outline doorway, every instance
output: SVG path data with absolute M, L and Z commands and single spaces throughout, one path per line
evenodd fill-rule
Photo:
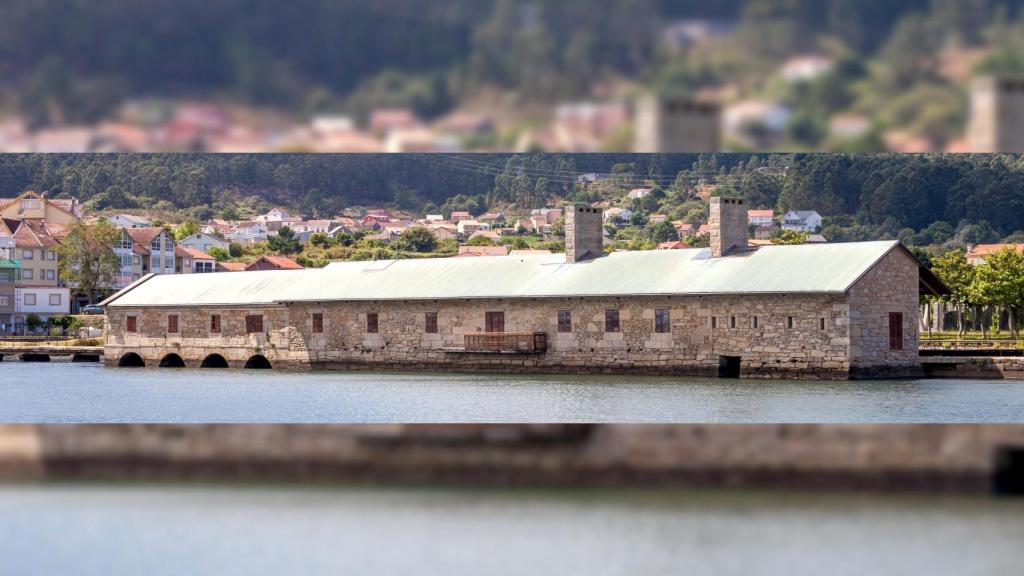
M 740 378 L 741 356 L 720 356 L 718 371 L 718 378 Z

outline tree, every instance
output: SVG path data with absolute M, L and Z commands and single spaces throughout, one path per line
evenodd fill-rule
M 984 264 L 978 267 L 976 273 L 976 280 L 973 291 L 981 302 L 1008 309 L 1008 323 L 1012 337 L 1017 338 L 1016 317 L 1021 304 L 1024 300 L 1024 255 L 1013 246 L 1008 246 L 988 256 Z
M 958 336 L 962 337 L 966 330 L 963 314 L 963 309 L 970 301 L 971 291 L 976 275 L 976 268 L 967 261 L 965 253 L 960 250 L 952 250 L 934 259 L 933 266 L 933 271 L 950 290 L 950 294 L 946 299 L 953 304 L 957 314 Z
M 174 236 L 176 240 L 180 241 L 193 235 L 199 232 L 199 225 L 197 221 L 193 219 L 189 219 L 184 222 L 174 230 Z
M 231 257 L 227 250 L 219 247 L 212 247 L 207 253 L 214 258 L 217 262 L 226 261 Z
M 801 232 L 793 230 L 782 229 L 775 232 L 772 236 L 772 243 L 778 245 L 790 245 L 805 244 L 809 235 L 805 232 Z
M 99 288 L 113 286 L 120 269 L 120 262 L 113 250 L 114 246 L 121 241 L 121 230 L 107 222 L 101 221 L 93 225 L 77 222 L 70 227 L 66 236 L 58 247 L 60 278 L 69 285 L 76 287 L 77 292 L 86 295 L 89 302 L 93 303 Z
M 466 244 L 469 246 L 491 246 L 495 245 L 493 241 L 489 238 L 481 235 L 471 237 Z
M 240 243 L 234 242 L 230 242 L 228 249 L 229 256 L 232 258 L 237 258 L 241 257 L 244 253 L 244 247 Z
M 332 243 L 331 237 L 325 233 L 321 232 L 317 232 L 310 236 L 310 244 L 318 247 L 325 248 L 329 247 Z
M 427 253 L 435 251 L 437 247 L 437 239 L 428 229 L 422 226 L 414 226 L 402 232 L 397 241 L 399 249 L 409 251 L 421 253 Z
M 276 235 L 269 236 L 267 240 L 268 247 L 275 252 L 285 255 L 301 252 L 302 248 L 298 239 L 293 231 L 287 226 L 282 226 Z

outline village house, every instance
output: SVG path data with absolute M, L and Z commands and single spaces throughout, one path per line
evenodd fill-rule
M 106 218 L 107 222 L 119 228 L 136 228 L 151 227 L 153 222 L 144 217 L 130 214 L 117 214 Z
M 286 256 L 264 255 L 255 261 L 245 266 L 244 271 L 249 272 L 256 271 L 279 270 L 301 270 L 305 268 Z
M 505 217 L 503 213 L 499 212 L 488 212 L 477 218 L 477 221 L 492 226 L 499 226 L 505 222 Z
M 478 230 L 471 235 L 467 240 L 472 240 L 476 238 L 485 238 L 490 241 L 496 244 L 500 242 L 501 238 L 498 232 L 490 230 Z
M 628 194 L 628 198 L 635 200 L 644 198 L 652 192 L 653 188 L 637 188 L 631 190 Z
M 463 211 L 454 211 L 450 213 L 450 222 L 457 224 L 462 220 L 469 220 L 472 218 L 469 212 Z
M 467 238 L 482 228 L 481 224 L 476 220 L 464 219 L 458 221 L 457 226 L 458 233 L 463 237 Z
M 212 235 L 218 234 L 222 236 L 225 236 L 231 232 L 233 228 L 233 224 L 221 219 L 209 219 L 202 229 L 201 232 L 205 234 Z
M 747 243 L 748 219 L 741 199 L 711 199 L 709 248 L 603 253 L 601 210 L 587 207 L 572 207 L 566 217 L 566 253 L 534 256 L 387 260 L 333 263 L 322 269 L 252 272 L 240 275 L 148 276 L 103 302 L 109 322 L 104 358 L 109 365 L 437 370 L 702 375 L 795 378 L 860 378 L 920 375 L 918 348 L 919 295 L 942 295 L 949 291 L 897 241 L 753 247 Z
M 202 233 L 198 233 L 180 240 L 179 245 L 206 253 L 215 248 L 227 251 L 230 243 L 223 238 L 212 234 Z
M 629 223 L 632 220 L 633 212 L 629 208 L 614 207 L 608 209 L 603 212 L 603 218 L 606 223 L 618 226 Z
M 782 223 L 782 228 L 788 230 L 811 233 L 819 231 L 822 225 L 822 218 L 816 211 L 810 210 L 808 211 L 789 211 L 783 216 Z
M 968 262 L 973 265 L 980 265 L 984 264 L 989 256 L 1004 249 L 1011 247 L 1018 252 L 1024 252 L 1024 245 L 1014 244 L 996 243 L 998 244 L 977 244 L 969 247 L 966 256 Z
M 770 209 L 766 209 L 762 210 L 748 210 L 748 224 L 756 226 L 770 226 L 774 224 L 774 211 Z
M 455 257 L 467 257 L 490 256 L 504 256 L 508 255 L 508 250 L 506 246 L 488 246 L 460 246 L 458 253 Z
M 225 236 L 226 240 L 244 245 L 250 245 L 267 240 L 269 232 L 267 226 L 263 223 L 252 221 L 247 222 L 240 222 L 233 225 L 230 230 Z
M 191 264 L 188 273 L 212 273 L 217 271 L 216 261 L 215 258 L 200 250 L 186 246 L 179 246 L 179 250 L 185 255 L 184 261 Z

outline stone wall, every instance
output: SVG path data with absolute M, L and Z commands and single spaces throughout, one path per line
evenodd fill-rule
M 849 292 L 850 316 L 850 351 L 851 371 L 854 376 L 915 376 L 921 374 L 919 352 L 919 275 L 918 268 L 912 257 L 901 250 L 893 250 L 855 284 Z M 889 316 L 891 312 L 903 313 L 903 350 L 889 350 Z
M 318 305 L 302 304 L 254 309 L 207 310 L 193 309 L 135 311 L 112 308 L 105 359 L 114 366 L 125 352 L 138 352 L 149 365 L 156 365 L 166 353 L 178 353 L 189 366 L 196 366 L 210 353 L 221 353 L 232 366 L 240 366 L 255 353 L 266 356 L 275 367 L 372 368 L 553 372 L 717 375 L 721 356 L 740 357 L 743 376 L 841 378 L 847 373 L 847 307 L 844 296 L 772 295 L 760 296 L 652 297 L 327 303 Z M 542 354 L 461 353 L 467 334 L 484 332 L 486 311 L 503 311 L 506 332 L 547 333 L 548 351 Z M 244 315 L 263 312 L 265 334 L 245 334 Z M 655 309 L 669 309 L 671 332 L 655 333 Z M 619 309 L 620 332 L 605 332 L 605 309 Z M 571 332 L 557 332 L 558 310 L 571 311 Z M 179 313 L 181 334 L 166 336 L 166 316 Z M 425 333 L 425 313 L 437 312 L 438 334 Z M 209 314 L 222 314 L 222 334 L 209 334 Z M 126 315 L 138 315 L 138 334 L 124 333 Z M 367 313 L 377 312 L 379 333 L 366 332 Z M 324 333 L 313 333 L 313 313 L 324 314 Z
M 747 209 L 742 199 L 716 197 L 710 199 L 710 210 L 708 223 L 710 231 L 710 248 L 712 257 L 717 258 L 725 256 L 732 250 L 743 250 L 747 248 L 749 223 Z
M 133 425 L 0 425 L 0 480 L 152 480 L 357 481 L 399 483 L 625 485 L 654 485 L 839 489 L 920 490 L 984 492 L 999 488 L 999 473 L 1009 453 L 1024 453 L 1024 425 L 857 425 L 768 424 L 750 425 L 529 425 L 183 425 L 137 424 Z M 1002 478 L 1002 491 L 1023 490 L 1019 469 Z

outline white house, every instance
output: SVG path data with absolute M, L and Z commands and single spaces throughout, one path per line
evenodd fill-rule
M 211 234 L 203 233 L 197 233 L 180 241 L 179 245 L 192 249 L 201 251 L 208 254 L 211 249 L 215 248 L 219 248 L 224 250 L 228 250 L 230 244 L 228 240 Z
M 152 222 L 148 219 L 140 216 L 128 214 L 117 214 L 106 218 L 109 223 L 121 228 L 135 228 L 152 227 Z
M 822 217 L 815 211 L 811 210 L 809 211 L 792 211 L 788 212 L 783 216 L 782 229 L 810 233 L 817 232 L 822 227 Z
M 231 232 L 224 236 L 229 241 L 233 241 L 245 245 L 250 245 L 259 242 L 266 241 L 268 236 L 268 228 L 263 222 L 242 222 L 237 224 L 232 228 Z
M 633 215 L 632 211 L 626 208 L 613 207 L 608 209 L 603 212 L 603 218 L 606 223 L 616 224 L 630 221 Z
M 257 216 L 254 220 L 261 223 L 278 222 L 290 220 L 290 215 L 288 211 L 282 208 L 274 208 L 264 214 Z
M 52 286 L 16 286 L 15 291 L 16 313 L 22 316 L 22 321 L 30 314 L 37 314 L 44 322 L 52 316 L 67 315 L 70 311 L 70 297 L 69 288 Z M 16 317 L 15 322 L 19 322 Z
M 652 188 L 638 188 L 631 190 L 628 194 L 629 199 L 641 199 L 647 196 L 652 192 Z
M 757 226 L 770 225 L 774 224 L 774 212 L 770 209 L 766 209 L 762 210 L 748 210 L 748 224 Z

